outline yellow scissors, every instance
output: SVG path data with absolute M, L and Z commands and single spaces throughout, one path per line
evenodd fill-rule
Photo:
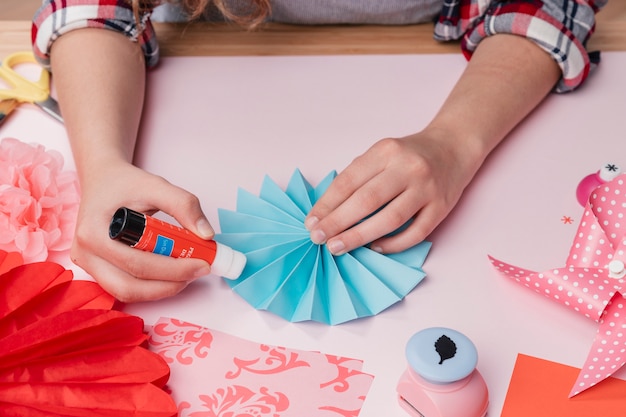
M 0 66 L 0 79 L 11 88 L 0 89 L 0 101 L 9 100 L 15 100 L 20 103 L 31 103 L 38 106 L 50 115 L 61 122 L 63 122 L 58 103 L 55 99 L 50 96 L 50 75 L 48 71 L 42 68 L 40 76 L 37 81 L 32 81 L 14 71 L 16 66 L 22 64 L 38 64 L 32 52 L 17 52 L 6 57 Z

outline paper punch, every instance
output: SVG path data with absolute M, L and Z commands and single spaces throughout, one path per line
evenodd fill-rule
M 442 327 L 433 327 L 421 331 L 413 335 L 407 343 L 405 352 L 408 365 L 397 386 L 398 400 L 401 407 L 413 417 L 484 417 L 487 411 L 488 401 L 488 389 L 482 376 L 476 368 L 478 357 L 476 348 L 469 338 L 457 331 Z

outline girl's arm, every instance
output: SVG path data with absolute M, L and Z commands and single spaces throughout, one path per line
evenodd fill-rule
M 335 254 L 341 254 L 370 242 L 373 249 L 383 252 L 397 252 L 420 242 L 448 215 L 487 156 L 508 133 L 541 102 L 559 80 L 561 72 L 553 58 L 526 38 L 503 34 L 490 37 L 482 41 L 472 57 L 466 69 L 436 116 L 424 130 L 408 137 L 383 139 L 375 144 L 337 176 L 329 188 L 312 209 L 305 224 L 311 231 L 311 238 L 318 243 L 327 242 L 329 250 Z M 414 220 L 407 229 L 392 237 L 380 238 L 397 229 L 410 219 Z M 382 210 L 365 221 L 354 226 L 359 221 L 384 206 Z
M 339 254 L 369 243 L 376 251 L 397 252 L 420 242 L 447 216 L 491 150 L 553 90 L 559 92 L 571 91 L 583 83 L 597 62 L 597 55 L 588 55 L 585 46 L 595 27 L 595 14 L 608 0 L 548 0 L 533 2 L 522 0 L 499 1 L 469 0 L 446 1 L 435 26 L 435 38 L 439 40 L 461 39 L 463 52 L 470 60 L 466 70 L 436 117 L 423 131 L 404 138 L 389 138 L 378 142 L 340 173 L 324 195 L 313 208 L 305 223 L 311 232 L 312 240 L 319 243 L 326 242 L 332 253 Z M 414 220 L 409 228 L 391 238 L 380 238 L 394 231 L 410 219 Z M 362 223 L 357 222 L 378 210 L 377 214 Z
M 82 191 L 76 234 L 71 252 L 72 260 L 95 278 L 103 288 L 122 301 L 134 301 L 161 298 L 180 292 L 190 281 L 211 271 L 207 262 L 195 259 L 174 259 L 132 249 L 108 237 L 108 226 L 112 215 L 118 207 L 125 206 L 144 212 L 164 211 L 176 218 L 183 226 L 206 238 L 212 237 L 213 232 L 201 209 L 196 197 L 158 177 L 143 171 L 131 164 L 143 106 L 146 73 L 143 53 L 137 43 L 131 42 L 122 34 L 105 29 L 85 28 L 66 33 L 53 43 L 50 54 L 52 73 L 76 164 Z

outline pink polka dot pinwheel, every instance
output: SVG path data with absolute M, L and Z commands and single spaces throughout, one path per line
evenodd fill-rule
M 565 266 L 560 268 L 542 272 L 534 272 L 505 263 L 490 257 L 491 262 L 498 271 L 531 289 L 599 323 L 599 328 L 587 358 L 569 395 L 572 397 L 604 380 L 622 367 L 626 362 L 626 308 L 624 266 L 626 262 L 626 174 L 621 174 L 613 180 L 595 189 L 590 196 L 585 209 Z

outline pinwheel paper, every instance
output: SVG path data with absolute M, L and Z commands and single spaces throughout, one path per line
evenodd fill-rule
M 598 383 L 620 369 L 626 362 L 626 300 L 624 296 L 624 289 L 625 280 L 612 274 L 608 267 L 609 263 L 621 265 L 626 262 L 626 222 L 624 218 L 626 214 L 626 174 L 621 174 L 613 180 L 595 189 L 587 203 L 565 266 L 542 272 L 536 272 L 521 268 L 490 258 L 496 269 L 529 288 L 599 323 L 598 331 L 585 363 L 570 393 L 571 397 Z
M 215 239 L 247 255 L 247 264 L 239 279 L 228 282 L 235 292 L 256 308 L 270 311 L 290 321 L 312 320 L 329 324 L 337 324 L 358 318 L 377 314 L 405 297 L 426 276 L 421 267 L 432 244 L 425 241 L 399 254 L 383 255 L 363 246 L 341 256 L 333 256 L 325 245 L 316 245 L 310 239 L 310 234 L 304 226 L 304 219 L 314 204 L 325 191 L 337 174 L 333 171 L 315 188 L 296 169 L 285 191 L 266 176 L 258 197 L 244 190 L 239 189 L 236 211 L 219 209 L 221 233 Z
M 103 416 L 118 417 L 128 416 L 167 417 L 176 415 L 176 408 L 171 396 L 162 389 L 169 376 L 169 367 L 159 356 L 142 346 L 146 339 L 142 319 L 110 309 L 115 301 L 94 282 L 73 280 L 72 272 L 51 261 L 22 265 L 21 254 L 0 252 L 0 415 L 7 417 Z

